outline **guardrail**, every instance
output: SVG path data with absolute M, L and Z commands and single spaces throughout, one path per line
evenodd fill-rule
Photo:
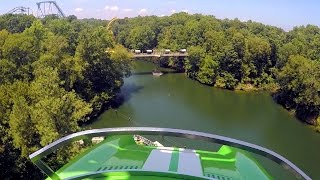
M 117 135 L 131 135 L 135 134 L 152 135 L 157 135 L 170 136 L 181 137 L 189 139 L 200 140 L 221 144 L 223 144 L 241 149 L 261 155 L 272 160 L 280 165 L 284 168 L 291 171 L 298 179 L 302 178 L 307 180 L 311 180 L 311 178 L 295 165 L 291 162 L 282 156 L 273 151 L 263 147 L 250 143 L 218 135 L 200 132 L 185 130 L 165 128 L 141 127 L 125 127 L 121 128 L 111 128 L 88 130 L 71 134 L 60 139 L 54 142 L 31 154 L 29 157 L 34 164 L 53 180 L 60 180 L 59 176 L 47 165 L 40 159 L 51 153 L 60 147 L 70 142 L 86 138 L 94 137 L 98 136 Z

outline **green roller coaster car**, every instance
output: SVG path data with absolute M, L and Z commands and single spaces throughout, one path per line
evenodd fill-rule
M 183 148 L 161 147 L 142 145 L 137 144 L 131 135 L 114 135 L 108 137 L 103 141 L 80 155 L 56 172 L 62 179 L 74 178 L 78 177 L 85 178 L 81 175 L 91 174 L 86 177 L 89 179 L 155 179 L 159 178 L 164 179 L 217 179 L 226 180 L 255 179 L 272 179 L 262 167 L 244 151 L 224 145 L 216 152 L 187 149 Z M 89 173 L 94 172 L 94 175 Z

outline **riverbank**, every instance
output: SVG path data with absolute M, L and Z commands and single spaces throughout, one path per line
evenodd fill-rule
M 234 88 L 230 89 L 231 88 L 226 88 L 226 84 L 223 82 L 217 82 L 212 85 L 209 85 L 218 88 L 234 91 L 253 92 L 266 92 L 272 97 L 274 101 L 288 111 L 289 114 L 295 117 L 301 121 L 302 122 L 313 127 L 314 127 L 315 131 L 320 133 L 320 120 L 317 120 L 317 118 L 320 119 L 320 117 L 310 118 L 310 117 L 303 119 L 298 117 L 296 111 L 296 109 L 290 108 L 288 108 L 283 104 L 276 98 L 278 93 L 279 93 L 280 87 L 278 86 L 280 85 L 275 82 L 270 82 L 272 83 L 262 85 L 259 87 L 249 83 L 245 84 L 240 83 L 235 86 Z M 175 63 L 171 62 L 170 64 L 170 60 L 168 60 L 169 64 L 165 63 L 165 68 L 168 68 L 176 70 L 183 73 L 189 78 L 196 81 L 201 84 L 209 86 L 208 85 L 208 84 L 202 82 L 196 79 L 191 77 L 186 73 L 184 68 L 180 66 L 178 67 L 174 65 L 176 64 L 180 64 L 176 62 Z M 155 61 L 154 60 L 150 61 L 158 65 L 158 62 Z M 164 64 L 159 63 L 160 65 L 160 66 Z

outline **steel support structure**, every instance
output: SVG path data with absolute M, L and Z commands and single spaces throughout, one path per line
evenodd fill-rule
M 65 16 L 65 15 L 61 9 L 55 1 L 43 1 L 36 3 L 38 8 L 38 17 L 42 18 L 47 16 L 50 15 L 57 15 L 59 17 L 64 18 Z M 56 12 L 52 10 L 54 10 L 55 8 Z

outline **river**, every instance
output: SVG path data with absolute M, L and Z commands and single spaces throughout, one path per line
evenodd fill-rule
M 236 92 L 219 89 L 203 85 L 186 77 L 185 74 L 173 73 L 168 73 L 160 77 L 154 77 L 150 73 L 154 68 L 154 64 L 140 61 L 135 63 L 133 76 L 125 79 L 125 83 L 121 90 L 124 97 L 124 101 L 117 110 L 117 114 L 114 110 L 109 110 L 105 112 L 94 122 L 89 126 L 92 128 L 100 128 L 126 126 L 145 126 L 175 128 L 207 132 L 242 140 L 266 147 L 284 156 L 304 171 L 314 179 L 320 179 L 320 134 L 313 131 L 311 128 L 297 120 L 284 109 L 273 101 L 269 94 L 265 93 L 258 93 Z

